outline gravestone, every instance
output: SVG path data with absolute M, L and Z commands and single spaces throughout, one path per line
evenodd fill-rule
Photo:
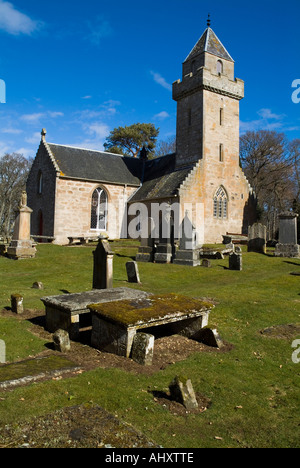
M 160 227 L 159 243 L 156 248 L 156 252 L 154 256 L 154 261 L 157 263 L 171 263 L 172 261 L 174 249 L 174 228 L 173 221 L 171 215 L 171 206 L 167 206 L 163 215 L 162 220 Z
M 224 346 L 223 340 L 221 338 L 216 329 L 211 329 L 206 327 L 204 328 L 198 332 L 197 337 L 197 341 L 198 341 L 212 347 L 221 348 Z
M 176 253 L 176 257 L 173 263 L 175 264 L 193 266 L 200 266 L 200 252 L 198 247 L 197 249 L 197 238 L 196 231 L 193 225 L 188 216 L 188 212 L 186 212 L 185 216 L 182 222 L 181 229 L 181 235 L 179 249 Z
M 155 248 L 154 243 L 153 228 L 154 228 L 153 224 L 153 220 L 150 216 L 144 221 L 146 224 L 145 234 L 143 228 L 142 231 L 143 235 L 142 233 L 141 243 L 136 256 L 136 261 L 139 262 L 153 262 L 154 258 Z
M 197 409 L 198 405 L 193 387 L 190 379 L 180 376 L 176 376 L 169 386 L 169 390 L 170 392 L 171 398 L 180 403 L 184 405 L 187 410 L 190 411 Z
M 12 294 L 11 297 L 11 306 L 12 312 L 13 312 L 19 315 L 19 314 L 23 314 L 24 310 L 23 303 L 23 298 L 21 295 L 17 294 Z
M 33 258 L 36 254 L 35 244 L 32 242 L 30 234 L 31 215 L 33 211 L 27 206 L 27 195 L 25 191 L 23 191 L 19 208 L 18 209 L 19 213 L 15 222 L 14 232 L 10 244 L 7 249 L 7 256 L 12 259 L 16 260 L 21 259 Z
M 211 266 L 211 261 L 207 259 L 204 258 L 202 261 L 201 266 L 202 266 L 206 268 L 210 268 Z
M 108 241 L 100 238 L 96 249 L 93 253 L 94 260 L 93 271 L 93 289 L 109 289 L 113 287 L 113 259 L 114 253 L 111 249 Z
M 140 280 L 138 267 L 137 262 L 133 261 L 126 263 L 126 268 L 127 272 L 128 282 L 133 283 L 140 283 Z
M 232 270 L 241 271 L 242 269 L 242 254 L 240 253 L 234 252 L 229 255 L 229 269 Z
M 297 222 L 298 214 L 291 212 L 285 212 L 279 215 L 279 241 L 276 247 L 274 256 L 279 257 L 285 257 L 300 258 L 300 247 L 297 243 Z
M 5 364 L 6 362 L 6 345 L 4 341 L 2 340 L 0 340 L 0 364 Z
M 63 353 L 70 351 L 71 348 L 69 335 L 67 331 L 60 329 L 53 334 L 53 336 L 54 346 L 55 350 Z
M 249 226 L 248 231 L 248 252 L 255 252 L 265 254 L 266 252 L 266 226 L 260 223 L 256 223 L 251 226 Z
M 154 341 L 155 340 L 154 336 L 149 334 L 143 333 L 137 333 L 133 339 L 132 352 L 132 359 L 136 362 L 142 365 L 147 366 L 151 366 L 153 361 Z

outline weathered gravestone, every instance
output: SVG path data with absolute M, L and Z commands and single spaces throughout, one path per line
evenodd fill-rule
M 248 231 L 248 252 L 255 252 L 265 254 L 266 252 L 266 226 L 260 223 L 256 223 L 251 226 L 249 226 Z
M 279 215 L 279 241 L 276 247 L 275 252 L 275 256 L 280 257 L 287 257 L 300 258 L 300 245 L 297 244 L 297 220 L 298 214 L 291 212 L 285 212 Z
M 108 241 L 106 240 L 100 239 L 96 249 L 93 253 L 94 258 L 93 275 L 93 289 L 109 289 L 113 287 L 113 259 L 114 253 L 111 249 Z
M 151 366 L 153 360 L 154 344 L 155 338 L 153 335 L 144 333 L 137 333 L 133 339 L 132 352 L 132 359 L 136 362 L 142 365 L 147 366 Z
M 169 390 L 170 392 L 171 398 L 180 403 L 184 405 L 187 410 L 190 411 L 197 409 L 198 405 L 193 387 L 190 379 L 182 376 L 176 376 L 169 386 Z
M 13 312 L 19 315 L 19 314 L 23 314 L 24 310 L 23 303 L 23 297 L 19 294 L 12 294 L 11 297 L 11 306 L 12 312 Z
M 13 237 L 7 250 L 7 256 L 12 259 L 16 260 L 21 259 L 32 258 L 36 256 L 36 251 L 35 244 L 31 241 L 30 231 L 31 217 L 32 211 L 27 205 L 27 195 L 25 191 L 22 194 L 21 202 L 18 209 L 19 213 L 17 218 L 15 222 Z
M 128 282 L 133 283 L 140 283 L 140 278 L 139 273 L 138 266 L 137 262 L 132 261 L 126 263 L 126 268 L 128 280 Z
M 234 252 L 229 255 L 229 269 L 232 270 L 241 271 L 242 269 L 242 254 L 237 252 Z
M 149 217 L 145 220 L 141 222 L 147 226 L 142 227 L 142 232 L 141 243 L 136 256 L 136 262 L 153 262 L 154 258 L 155 249 L 154 240 L 154 223 L 153 218 Z
M 174 248 L 174 224 L 171 215 L 171 206 L 167 206 L 163 213 L 161 225 L 160 224 L 159 242 L 156 248 L 156 252 L 154 256 L 154 261 L 157 263 L 171 263 L 173 258 Z
M 216 329 L 211 329 L 206 327 L 204 328 L 198 332 L 197 337 L 197 341 L 198 341 L 209 346 L 217 348 L 222 348 L 224 345 L 223 341 L 218 333 Z
M 181 265 L 195 266 L 199 266 L 200 264 L 199 248 L 197 248 L 197 238 L 196 231 L 193 225 L 188 216 L 188 212 L 186 212 L 185 216 L 182 222 L 181 229 L 181 234 L 179 250 L 176 253 L 176 257 L 173 263 Z
M 71 348 L 69 334 L 66 330 L 58 329 L 53 335 L 54 346 L 55 350 L 64 353 L 70 351 Z

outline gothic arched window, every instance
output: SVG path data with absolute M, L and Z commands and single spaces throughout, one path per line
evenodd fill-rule
M 105 231 L 107 227 L 107 216 L 108 200 L 106 192 L 101 188 L 97 188 L 93 193 L 92 197 L 91 212 L 91 229 L 101 231 Z
M 213 208 L 213 212 L 214 218 L 224 219 L 227 218 L 228 214 L 228 199 L 227 194 L 223 186 L 220 186 L 215 195 L 213 203 L 214 203 Z

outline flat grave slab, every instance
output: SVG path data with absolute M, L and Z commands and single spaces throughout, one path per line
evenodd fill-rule
M 74 340 L 78 339 L 81 327 L 91 326 L 92 323 L 90 311 L 87 306 L 92 303 L 103 303 L 128 299 L 130 300 L 149 297 L 148 293 L 142 291 L 123 287 L 125 288 L 115 288 L 99 290 L 93 290 L 85 292 L 55 296 L 44 297 L 40 299 L 44 303 L 46 315 L 46 330 L 53 333 L 60 329 L 68 331 L 70 339 Z
M 81 368 L 68 359 L 62 356 L 55 355 L 41 358 L 29 359 L 19 362 L 1 365 L 0 368 L 0 390 L 4 390 L 10 388 L 34 382 L 46 378 L 51 378 L 59 376 L 69 372 L 75 372 Z
M 154 327 L 164 326 L 168 327 L 168 334 L 179 334 L 192 339 L 197 339 L 197 334 L 203 327 L 207 326 L 209 314 L 214 307 L 213 303 L 209 301 L 200 299 L 195 299 L 184 296 L 173 294 L 166 294 L 164 295 L 152 295 L 146 298 L 98 304 L 90 304 L 88 307 L 92 315 L 92 333 L 91 342 L 92 346 L 100 350 L 127 357 L 130 357 L 134 337 L 139 330 L 148 333 L 152 332 Z

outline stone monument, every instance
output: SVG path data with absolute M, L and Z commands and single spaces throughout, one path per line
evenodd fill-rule
M 279 215 L 279 241 L 276 247 L 274 256 L 279 257 L 285 257 L 300 258 L 300 246 L 297 242 L 297 220 L 298 214 L 291 212 L 284 212 Z
M 198 266 L 200 265 L 200 250 L 197 244 L 197 236 L 196 231 L 192 223 L 189 218 L 187 211 L 182 222 L 181 229 L 181 234 L 179 250 L 176 253 L 176 257 L 173 263 L 181 265 Z
M 111 249 L 108 241 L 100 238 L 96 249 L 93 253 L 94 257 L 93 278 L 93 289 L 109 289 L 113 287 L 113 259 L 114 253 Z
M 31 239 L 30 233 L 31 215 L 33 211 L 27 206 L 27 194 L 23 190 L 20 205 L 18 209 L 19 213 L 15 222 L 15 224 L 13 236 L 9 246 L 7 249 L 7 256 L 12 259 L 16 260 L 21 259 L 34 258 L 36 254 L 36 248 L 34 243 Z
M 171 215 L 171 207 L 172 206 L 168 205 L 165 210 L 160 227 L 159 242 L 156 248 L 156 252 L 154 258 L 155 263 L 171 263 L 173 258 L 174 248 L 174 228 L 173 221 Z
M 256 223 L 251 226 L 249 226 L 248 231 L 248 252 L 255 252 L 259 253 L 266 254 L 266 226 L 262 224 L 258 223 Z
M 147 223 L 145 232 L 146 236 L 143 235 L 141 239 L 141 243 L 136 256 L 136 261 L 139 262 L 153 262 L 154 258 L 155 249 L 154 244 L 154 237 L 152 236 L 153 230 L 153 220 L 150 216 L 144 221 Z

